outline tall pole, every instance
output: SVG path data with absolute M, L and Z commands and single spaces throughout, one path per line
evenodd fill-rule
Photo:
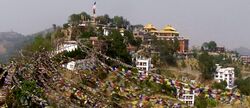
M 96 15 L 96 2 L 94 2 L 93 9 L 93 20 L 95 23 Z

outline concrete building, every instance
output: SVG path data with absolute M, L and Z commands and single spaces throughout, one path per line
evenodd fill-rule
M 67 69 L 72 71 L 75 70 L 76 62 L 74 61 L 72 61 L 68 63 L 61 66 Z
M 183 88 L 181 89 L 177 89 L 177 94 L 178 92 L 177 97 L 178 95 L 178 100 L 182 101 L 188 105 L 188 106 L 193 107 L 194 106 L 195 98 L 195 94 L 194 90 L 192 90 L 187 88 Z
M 148 72 L 151 68 L 151 58 L 147 58 L 142 56 L 138 56 L 137 58 L 136 56 L 136 67 L 137 67 L 139 72 Z
M 71 61 L 62 65 L 62 67 L 66 68 L 67 69 L 72 71 L 75 70 L 86 70 L 91 69 L 95 67 L 96 67 L 97 62 L 96 61 L 95 59 L 91 58 L 87 59 L 85 59 L 73 61 Z
M 249 64 L 250 62 L 250 56 L 248 55 L 242 55 L 241 57 L 240 55 L 240 60 L 245 64 Z
M 214 78 L 217 82 L 226 81 L 227 83 L 227 87 L 228 89 L 232 89 L 234 87 L 234 83 L 235 77 L 234 68 L 230 67 L 225 68 L 221 68 L 223 67 L 218 65 L 220 64 L 216 64 L 217 67 L 216 70 L 214 77 Z
M 179 32 L 177 32 L 177 30 L 170 25 L 165 26 L 162 30 L 157 30 L 152 24 L 148 24 L 144 26 L 144 31 L 152 35 L 155 35 L 156 36 L 158 40 L 171 40 L 178 39 L 179 43 L 179 47 L 180 46 L 178 50 L 179 53 L 183 53 L 188 52 L 189 41 L 190 40 L 183 37 L 179 36 Z
M 70 52 L 75 50 L 79 47 L 78 46 L 76 41 L 66 41 L 62 43 L 63 44 L 58 45 L 56 50 L 56 54 L 60 53 L 64 51 Z

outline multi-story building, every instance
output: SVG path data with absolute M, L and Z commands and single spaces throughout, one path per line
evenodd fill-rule
M 137 58 L 136 56 L 136 67 L 137 67 L 139 72 L 148 72 L 151 68 L 151 58 L 147 58 L 142 56 L 138 56 Z
M 188 106 L 193 107 L 194 105 L 195 98 L 195 94 L 194 90 L 186 88 L 181 88 L 183 89 L 177 89 L 177 95 L 179 100 L 182 101 L 188 105 Z
M 190 40 L 183 37 L 181 37 L 179 36 L 179 32 L 177 32 L 175 28 L 174 28 L 170 25 L 165 26 L 162 30 L 157 30 L 152 24 L 148 24 L 144 26 L 144 31 L 151 34 L 151 35 L 155 35 L 156 36 L 158 40 L 171 40 L 178 39 L 179 43 L 179 47 L 178 51 L 179 53 L 183 53 L 188 52 L 189 41 Z
M 234 86 L 234 82 L 235 78 L 234 69 L 233 67 L 221 68 L 223 67 L 218 65 L 220 64 L 216 64 L 217 67 L 216 70 L 214 77 L 214 78 L 217 82 L 226 81 L 227 83 L 227 87 L 228 89 L 232 89 Z
M 79 47 L 78 46 L 76 41 L 66 41 L 62 43 L 63 44 L 58 45 L 56 50 L 56 54 L 60 53 L 64 51 L 70 52 L 75 50 Z
M 245 64 L 249 64 L 250 62 L 250 56 L 248 55 L 242 55 L 241 57 L 240 55 L 240 60 Z

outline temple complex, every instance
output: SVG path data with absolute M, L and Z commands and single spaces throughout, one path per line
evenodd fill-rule
M 156 36 L 158 40 L 172 40 L 176 38 L 177 40 L 178 38 L 179 44 L 179 48 L 178 52 L 180 53 L 184 53 L 188 51 L 189 41 L 189 39 L 185 38 L 180 36 L 178 31 L 170 25 L 166 25 L 162 30 L 157 30 L 155 26 L 151 24 L 148 24 L 144 26 L 144 32 L 148 33 L 152 35 L 155 35 Z

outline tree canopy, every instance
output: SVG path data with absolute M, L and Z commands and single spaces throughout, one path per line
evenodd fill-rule
M 217 45 L 218 44 L 214 41 L 209 41 L 211 42 L 204 42 L 202 45 L 201 49 L 204 51 L 208 51 L 212 52 L 216 51 Z
M 115 30 L 114 29 L 110 35 L 109 46 L 107 53 L 107 55 L 108 55 L 114 58 L 118 58 L 122 60 L 122 61 L 126 63 L 131 64 L 132 61 L 131 56 L 128 52 L 126 46 L 124 42 L 124 37 L 122 36 L 121 35 L 119 31 Z
M 250 82 L 249 84 L 250 80 L 250 77 L 249 77 L 245 79 L 239 79 L 235 81 L 235 83 L 242 94 L 245 95 L 249 96 L 250 94 Z
M 215 66 L 214 57 L 208 54 L 208 52 L 203 52 L 198 58 L 199 68 L 202 73 L 202 77 L 206 80 L 212 79 L 213 77 L 213 73 L 214 73 L 216 68 Z
M 153 44 L 156 50 L 160 52 L 160 57 L 161 61 L 162 61 L 170 65 L 176 65 L 176 55 L 177 51 L 179 48 L 179 42 L 177 38 L 175 38 L 172 40 L 157 40 L 155 37 L 153 40 Z

